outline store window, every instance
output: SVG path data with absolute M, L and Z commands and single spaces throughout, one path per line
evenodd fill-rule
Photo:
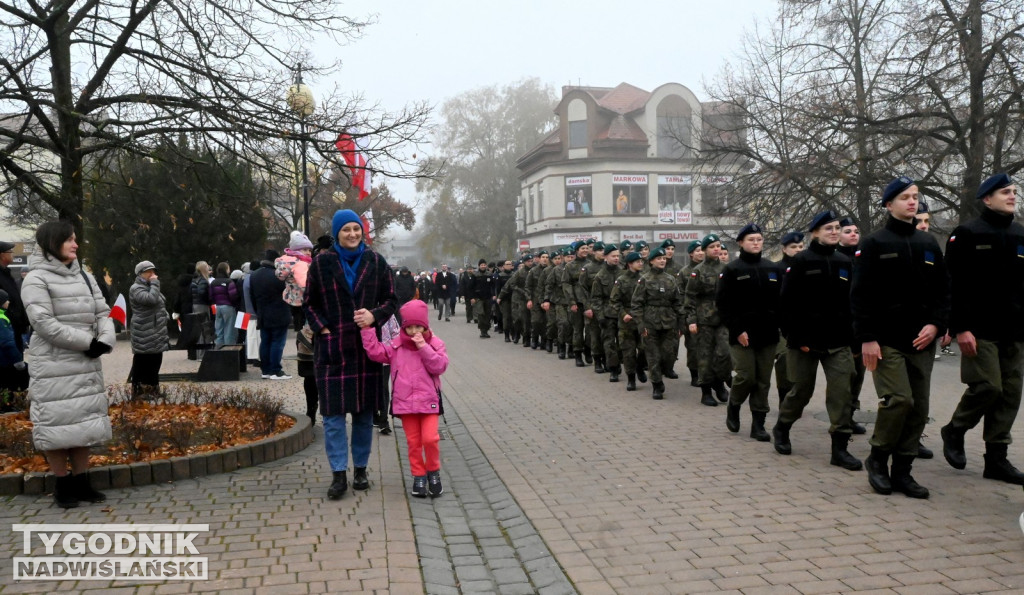
M 676 159 L 689 157 L 692 144 L 692 110 L 689 104 L 681 97 L 677 95 L 671 95 L 666 97 L 659 103 L 656 111 L 657 119 L 657 157 Z
M 723 215 L 729 210 L 729 199 L 731 192 L 731 183 L 732 181 L 730 177 L 710 177 L 704 179 L 701 189 L 701 201 L 703 214 L 710 215 Z
M 591 176 L 573 176 L 565 178 L 565 190 L 566 194 L 565 207 L 565 216 L 570 217 L 588 215 L 592 215 L 592 189 Z
M 613 212 L 618 215 L 639 214 L 646 214 L 648 201 L 648 176 L 644 174 L 613 174 L 612 179 Z
M 538 192 L 537 215 L 537 220 L 539 221 L 544 219 L 544 186 L 543 182 L 538 184 Z
M 692 224 L 692 175 L 658 175 L 658 222 L 672 224 Z

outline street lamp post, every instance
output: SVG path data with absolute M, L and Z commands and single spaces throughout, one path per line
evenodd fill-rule
M 306 117 L 312 115 L 315 107 L 315 102 L 311 89 L 302 82 L 302 67 L 301 63 L 296 66 L 296 74 L 294 84 L 289 87 L 287 100 L 290 109 L 300 117 L 300 132 L 301 154 L 303 214 L 304 233 L 309 237 L 310 231 L 308 183 L 306 144 Z

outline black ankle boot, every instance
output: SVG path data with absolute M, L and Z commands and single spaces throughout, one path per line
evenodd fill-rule
M 606 369 L 604 365 L 604 356 L 594 356 L 594 373 L 605 373 Z
M 637 380 L 642 383 L 646 383 L 648 381 L 648 377 L 644 368 L 638 367 L 636 371 Z
M 636 373 L 627 373 L 627 377 L 626 390 L 629 391 L 635 391 L 637 387 L 636 386 Z
M 727 405 L 726 420 L 726 427 L 730 432 L 737 433 L 740 428 L 740 414 L 741 406 L 732 404 L 731 403 Z
M 566 349 L 565 345 L 560 343 L 558 346 L 557 355 L 558 355 L 558 359 L 562 360 L 566 359 Z
M 752 412 L 752 421 L 750 433 L 750 437 L 762 442 L 768 442 L 772 439 L 764 427 L 766 416 L 766 412 Z
M 664 398 L 664 394 L 665 386 L 663 382 L 652 382 L 652 398 L 655 400 L 661 400 Z
M 966 466 L 966 456 L 964 442 L 964 437 L 967 429 L 958 428 L 950 424 L 940 428 L 940 433 L 943 443 L 943 453 L 944 457 L 949 464 L 956 469 L 964 469 Z
M 689 369 L 691 377 L 690 386 L 695 387 L 699 387 L 698 380 L 698 373 L 696 369 Z
M 729 399 L 729 391 L 726 387 L 724 381 L 718 381 L 713 387 L 715 395 L 719 402 L 726 403 Z
M 865 460 L 865 465 L 868 475 L 869 483 L 876 493 L 884 495 L 888 495 L 892 493 L 894 487 L 889 470 L 889 461 L 890 453 L 882 450 L 876 447 L 872 447 L 870 456 Z
M 617 366 L 609 369 L 610 374 L 609 378 L 609 382 L 619 382 L 620 376 L 620 368 L 621 367 Z
M 853 471 L 861 470 L 863 466 L 860 460 L 851 455 L 847 450 L 850 437 L 849 434 L 835 432 L 831 435 L 832 445 L 830 464 L 835 466 L 839 466 L 845 469 Z
M 586 365 L 590 365 L 594 363 L 593 356 L 590 348 L 585 346 L 583 353 L 585 359 Z
M 1011 463 L 1007 459 L 1007 451 L 1008 445 L 1004 443 L 986 443 L 986 453 L 984 454 L 985 464 L 983 474 L 983 478 L 997 480 L 1016 485 L 1024 485 L 1024 474 L 1020 471 Z
M 893 491 L 900 492 L 911 498 L 922 499 L 927 499 L 930 494 L 928 489 L 918 484 L 910 474 L 914 457 L 909 455 L 897 455 L 893 454 L 892 472 L 890 482 Z
M 333 473 L 333 480 L 328 490 L 327 494 L 329 499 L 334 500 L 340 499 L 347 490 L 348 489 L 347 476 L 346 471 L 337 471 Z
M 554 350 L 553 341 L 549 340 L 548 339 L 545 343 L 545 351 L 548 353 L 552 353 Z
M 353 489 L 359 491 L 368 490 L 369 486 L 369 483 L 365 467 L 356 467 L 354 470 Z
M 73 495 L 80 502 L 100 503 L 106 501 L 106 497 L 103 493 L 93 489 L 90 482 L 88 473 L 70 475 Z
M 583 358 L 583 352 L 581 351 L 575 353 L 575 363 L 576 367 L 585 367 L 586 365 Z
M 789 434 L 792 424 L 782 422 L 778 420 L 772 431 L 772 435 L 774 442 L 774 449 L 780 454 L 789 456 L 792 452 L 792 446 L 790 440 Z
M 712 387 L 709 385 L 704 385 L 700 387 L 702 392 L 701 403 L 706 406 L 711 406 L 713 407 L 719 405 L 712 394 Z
M 507 330 L 505 330 L 504 335 L 504 342 L 511 342 L 510 332 Z
M 60 477 L 59 475 L 56 479 L 56 484 L 54 492 L 54 498 L 55 502 L 59 507 L 64 509 L 75 508 L 79 506 L 79 502 L 75 494 L 73 483 L 73 479 L 71 475 L 67 475 Z

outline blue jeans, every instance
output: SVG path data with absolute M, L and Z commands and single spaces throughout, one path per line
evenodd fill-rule
M 215 329 L 215 343 L 218 347 L 224 345 L 234 345 L 237 341 L 237 331 L 235 324 L 237 311 L 233 306 L 225 305 L 219 305 L 216 312 Z
M 283 374 L 282 360 L 283 352 L 287 337 L 288 327 L 265 328 L 260 328 L 260 367 L 263 375 L 270 375 Z
M 346 429 L 346 415 L 341 415 L 323 416 L 326 452 L 332 472 L 347 470 L 348 466 L 349 447 Z M 353 426 L 351 440 L 352 463 L 354 467 L 366 467 L 370 456 L 373 436 L 373 412 L 369 410 L 357 413 L 351 413 Z

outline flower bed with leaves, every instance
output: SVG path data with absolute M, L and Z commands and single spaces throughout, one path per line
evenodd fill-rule
M 218 450 L 257 441 L 292 428 L 296 420 L 282 413 L 283 402 L 261 389 L 207 387 L 195 384 L 163 385 L 159 391 L 133 395 L 130 385 L 112 385 L 108 387 L 109 409 L 113 438 L 109 443 L 91 448 L 90 467 L 164 459 Z M 49 469 L 44 457 L 33 447 L 27 399 L 23 393 L 7 394 L 0 391 L 0 406 L 15 413 L 0 416 L 0 474 L 45 471 Z

